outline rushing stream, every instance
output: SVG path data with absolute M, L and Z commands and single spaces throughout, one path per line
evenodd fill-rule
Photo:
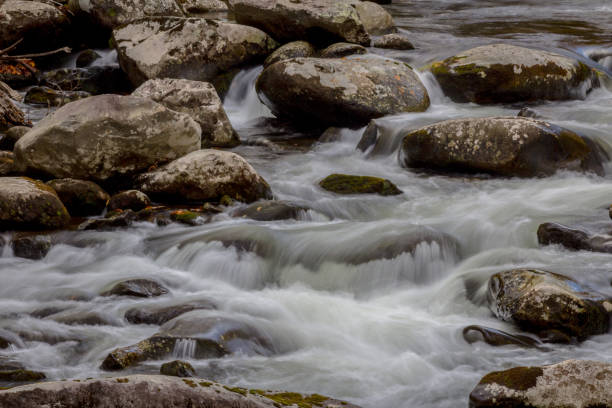
M 191 312 L 248 322 L 266 335 L 276 352 L 269 357 L 238 354 L 218 359 L 194 360 L 194 343 L 178 342 L 173 355 L 191 361 L 199 376 L 246 387 L 322 393 L 366 407 L 411 407 L 452 408 L 466 406 L 468 393 L 485 373 L 518 365 L 541 365 L 578 357 L 612 362 L 612 334 L 595 336 L 578 345 L 555 345 L 548 351 L 465 343 L 461 331 L 467 325 L 478 324 L 513 332 L 517 329 L 494 318 L 484 302 L 484 289 L 491 273 L 528 265 L 564 274 L 611 296 L 612 255 L 586 252 L 570 252 L 557 246 L 539 247 L 535 233 L 539 224 L 550 221 L 612 230 L 607 208 L 612 201 L 612 168 L 606 177 L 565 172 L 547 178 L 509 179 L 432 175 L 400 168 L 392 138 L 403 130 L 452 118 L 516 114 L 521 106 L 483 106 L 453 103 L 445 98 L 430 74 L 420 73 L 433 102 L 425 113 L 399 115 L 378 120 L 391 140 L 386 149 L 363 153 L 355 149 L 363 130 L 342 130 L 334 141 L 309 145 L 263 123 L 271 114 L 258 100 L 253 86 L 261 67 L 243 71 L 235 79 L 225 101 L 226 111 L 245 143 L 234 150 L 245 157 L 270 184 L 276 197 L 310 207 L 297 221 L 258 222 L 219 214 L 209 223 L 194 227 L 141 223 L 129 229 L 106 232 L 64 232 L 44 260 L 32 261 L 13 257 L 7 248 L 0 258 L 0 329 L 23 334 L 21 343 L 9 352 L 31 369 L 45 372 L 50 379 L 94 377 L 108 375 L 98 367 L 110 350 L 138 342 L 158 331 L 158 326 L 132 325 L 123 320 L 126 310 L 141 304 L 169 305 L 200 300 L 214 303 L 218 309 Z M 612 5 L 609 0 L 564 0 L 551 3 L 532 0 L 395 0 L 389 8 L 398 26 L 412 38 L 417 51 L 372 51 L 403 60 L 418 68 L 476 45 L 503 41 L 585 57 L 612 53 Z M 604 87 L 594 90 L 583 100 L 547 103 L 532 107 L 549 121 L 598 139 L 604 146 L 612 146 L 612 93 Z M 338 196 L 319 189 L 318 181 L 332 173 L 371 175 L 391 179 L 404 193 L 398 196 Z M 170 288 L 170 295 L 145 300 L 96 296 L 117 281 L 129 278 L 155 278 Z M 420 243 L 415 250 L 389 259 L 376 259 L 373 248 L 416 234 L 439 234 L 440 242 Z M 242 251 L 221 241 L 239 238 L 256 242 L 261 251 Z M 103 325 L 66 325 L 61 319 L 94 315 Z M 160 362 L 147 362 L 132 371 L 158 372 Z M 62 311 L 51 318 L 38 318 L 51 307 Z M 600 59 L 600 66 L 612 71 L 612 57 Z

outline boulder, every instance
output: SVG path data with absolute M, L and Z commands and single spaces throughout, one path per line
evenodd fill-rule
M 94 62 L 103 57 L 98 53 L 91 49 L 81 51 L 77 57 L 75 64 L 77 68 L 84 68 L 90 66 Z
M 37 260 L 44 258 L 52 247 L 51 236 L 45 235 L 23 235 L 15 234 L 10 243 L 15 256 L 28 259 Z
M 146 169 L 154 165 L 175 159 L 200 148 L 201 142 L 199 125 L 187 115 L 170 110 L 151 100 L 129 96 L 101 95 L 67 104 L 42 120 L 15 145 L 15 156 L 17 169 L 22 172 L 29 171 L 47 174 L 57 178 L 73 177 L 78 179 L 102 181 L 115 177 L 126 176 Z
M 471 325 L 464 328 L 462 332 L 464 338 L 469 344 L 479 341 L 483 341 L 488 344 L 494 346 L 516 345 L 517 346 L 527 348 L 541 348 L 543 345 L 541 340 L 527 335 L 511 334 L 497 329 L 475 325 Z
M 156 297 L 164 295 L 168 293 L 168 289 L 157 282 L 149 279 L 133 279 L 120 282 L 116 284 L 109 290 L 101 293 L 101 296 L 124 296 L 148 298 L 149 297 Z
M 160 367 L 160 374 L 164 375 L 184 378 L 189 377 L 195 377 L 196 373 L 192 365 L 184 361 L 176 360 L 171 362 L 165 363 Z
M 490 373 L 483 377 L 471 393 L 469 399 L 469 408 L 507 408 L 530 407 L 534 408 L 605 407 L 612 406 L 612 395 L 609 390 L 612 385 L 612 365 L 608 363 L 578 360 L 567 360 L 557 364 L 540 367 L 517 367 L 501 371 Z
M 62 106 L 70 102 L 86 98 L 92 95 L 83 91 L 65 91 L 52 89 L 48 87 L 31 87 L 26 93 L 24 100 L 25 103 L 36 105 L 55 106 Z
M 0 368 L 0 381 L 13 383 L 18 382 L 38 382 L 46 378 L 45 373 L 33 371 L 25 369 L 8 369 L 4 370 Z M 27 407 L 27 405 L 21 405 L 21 407 Z M 4 408 L 6 405 L 0 405 Z
M 226 195 L 236 200 L 249 203 L 262 198 L 269 198 L 271 194 L 270 188 L 266 181 L 240 156 L 234 153 L 209 149 L 193 152 L 158 169 L 142 175 L 138 178 L 140 189 L 148 195 L 172 202 L 190 202 L 217 201 Z
M 603 174 L 603 166 L 592 146 L 591 142 L 571 131 L 546 122 L 528 118 L 512 117 L 488 117 L 451 120 L 437 123 L 408 133 L 403 140 L 400 153 L 400 163 L 406 167 L 427 168 L 446 171 L 481 172 L 510 177 L 529 177 L 550 175 L 559 170 L 591 171 L 597 174 Z
M 264 68 L 277 62 L 300 57 L 313 57 L 316 53 L 315 47 L 307 41 L 294 41 L 283 45 L 277 49 L 271 54 L 268 56 L 264 62 Z
M 138 86 L 149 79 L 162 78 L 178 78 L 202 81 L 212 81 L 218 76 L 231 70 L 262 61 L 277 47 L 277 43 L 264 32 L 252 27 L 236 24 L 197 18 L 157 18 L 144 20 L 121 27 L 113 32 L 113 37 L 118 53 L 119 63 L 134 85 Z
M 44 72 L 41 76 L 41 84 L 57 90 L 74 93 L 75 92 L 86 92 L 92 95 L 109 94 L 123 94 L 131 91 L 131 85 L 124 72 L 118 66 L 93 66 L 85 68 L 61 68 Z
M 536 334 L 552 330 L 557 330 L 581 341 L 592 335 L 607 333 L 609 326 L 608 310 L 612 311 L 612 303 L 603 295 L 585 288 L 575 281 L 565 276 L 545 271 L 529 269 L 518 269 L 497 273 L 489 279 L 487 298 L 490 310 L 501 320 L 514 322 L 522 329 Z
M 177 0 L 178 4 L 182 7 L 185 13 L 190 16 L 196 16 L 203 15 L 209 13 L 228 12 L 228 6 L 225 1 L 217 0 Z
M 174 305 L 172 306 L 138 307 L 130 309 L 125 313 L 125 319 L 132 324 L 140 324 L 161 325 L 181 315 L 194 310 L 209 310 L 217 308 L 213 303 L 205 301 L 198 301 L 184 304 Z
M 421 112 L 426 110 L 430 103 L 427 90 L 408 64 L 378 57 L 364 57 L 337 59 L 300 58 L 278 62 L 270 66 L 263 71 L 255 84 L 260 98 L 277 116 L 308 124 L 335 126 L 360 126 L 377 117 L 405 112 Z
M 568 249 L 577 251 L 582 250 L 597 252 L 612 253 L 612 236 L 608 235 L 602 235 L 592 234 L 586 231 L 580 229 L 572 228 L 556 223 L 544 223 L 539 226 L 537 232 L 538 242 L 542 245 L 558 244 Z
M 415 48 L 408 38 L 404 34 L 396 33 L 390 33 L 373 39 L 372 46 L 378 48 L 386 49 L 405 50 L 411 50 Z
M 339 194 L 376 194 L 385 196 L 402 194 L 402 191 L 397 188 L 393 183 L 386 179 L 368 176 L 361 176 L 338 174 L 332 174 L 321 181 L 319 184 L 323 189 Z
M 585 95 L 594 85 L 596 76 L 595 72 L 578 60 L 553 53 L 505 44 L 494 44 L 474 48 L 458 54 L 443 61 L 434 63 L 431 67 L 431 71 L 447 96 L 457 102 L 473 102 L 482 104 L 528 102 L 526 101 L 583 99 Z
M 63 227 L 69 222 L 70 218 L 68 212 L 53 189 L 41 182 L 23 177 L 1 177 L 0 182 L 0 230 L 29 229 L 55 229 Z
M 366 1 L 353 1 L 353 5 L 357 11 L 359 18 L 368 34 L 373 35 L 382 35 L 396 32 L 397 31 L 391 15 L 381 6 L 374 2 Z
M 272 408 L 295 407 L 308 408 L 312 407 L 327 408 L 359 408 L 354 405 L 316 394 L 306 395 L 290 392 L 268 392 L 225 386 L 202 379 L 194 378 L 189 379 L 156 375 L 131 375 L 126 377 L 50 382 L 16 387 L 9 390 L 0 391 L 0 405 L 4 408 L 45 408 L 49 407 L 76 408 L 90 407 L 103 408 L 135 408 L 194 407 L 222 408 L 226 407 L 241 408 Z
M 352 55 L 362 55 L 367 53 L 367 49 L 361 45 L 349 43 L 335 43 L 322 50 L 319 55 L 322 58 L 340 58 Z
M 147 195 L 137 190 L 127 190 L 116 194 L 111 197 L 108 203 L 108 211 L 121 210 L 131 210 L 137 212 L 151 205 L 151 201 Z
M 232 213 L 233 216 L 238 217 L 249 218 L 258 221 L 271 221 L 293 219 L 297 219 L 308 210 L 308 208 L 291 203 L 292 202 L 271 200 L 272 201 L 262 201 L 256 202 L 246 207 L 238 209 Z
M 15 170 L 14 163 L 14 154 L 10 151 L 0 151 L 0 177 L 5 177 L 9 176 L 13 174 Z
M 130 226 L 134 222 L 139 220 L 139 215 L 130 209 L 116 213 L 110 213 L 104 218 L 89 219 L 78 226 L 78 230 L 86 230 L 107 231 Z
M 4 131 L 16 126 L 24 126 L 31 125 L 31 121 L 27 120 L 23 112 L 18 108 L 14 104 L 9 96 L 5 92 L 0 91 L 0 131 Z
M 27 126 L 15 126 L 10 128 L 6 131 L 4 136 L 0 140 L 0 150 L 8 150 L 12 151 L 14 148 L 14 146 L 19 139 L 28 132 L 31 128 Z
M 74 179 L 70 178 L 50 180 L 47 184 L 55 190 L 63 204 L 65 205 L 71 215 L 76 216 L 88 216 L 101 214 L 105 208 L 110 196 L 99 186 L 95 182 Z
M 169 109 L 184 113 L 192 117 L 200 126 L 202 130 L 202 147 L 234 147 L 240 143 L 238 135 L 233 128 L 227 116 L 222 103 L 213 85 L 206 82 L 194 81 L 183 79 L 172 79 L 168 78 L 149 80 L 134 91 L 133 96 L 148 98 L 165 106 Z

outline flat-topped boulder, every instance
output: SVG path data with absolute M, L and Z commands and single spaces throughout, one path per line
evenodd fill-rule
M 595 72 L 583 63 L 575 59 L 550 52 L 504 44 L 495 44 L 477 47 L 463 52 L 432 65 L 431 70 L 446 95 L 457 102 L 473 102 L 482 104 L 523 102 L 545 100 L 583 99 L 587 93 L 595 84 Z

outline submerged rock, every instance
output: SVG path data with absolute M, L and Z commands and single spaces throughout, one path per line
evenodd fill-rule
M 517 367 L 502 371 L 490 373 L 483 377 L 471 393 L 469 399 L 469 408 L 513 408 L 522 407 L 543 408 L 590 407 L 607 407 L 612 406 L 612 395 L 609 390 L 612 385 L 612 364 L 593 361 L 567 360 L 557 364 L 540 367 Z
M 44 235 L 22 235 L 16 234 L 10 242 L 14 255 L 18 257 L 35 260 L 41 259 L 45 257 L 51 248 L 52 244 L 51 237 Z
M 487 298 L 490 310 L 500 319 L 514 322 L 524 330 L 535 333 L 557 330 L 569 336 L 574 337 L 581 341 L 592 335 L 607 333 L 609 326 L 608 310 L 612 310 L 612 303 L 603 295 L 585 288 L 575 281 L 562 275 L 544 271 L 528 269 L 518 269 L 498 273 L 492 276 L 489 281 Z
M 558 244 L 563 246 L 568 249 L 577 251 L 582 250 L 597 252 L 612 253 L 612 236 L 595 235 L 582 230 L 568 227 L 560 224 L 552 223 L 544 223 L 539 226 L 537 232 L 538 242 L 542 245 Z
M 108 203 L 108 211 L 121 210 L 131 210 L 137 212 L 142 210 L 151 205 L 151 200 L 147 195 L 137 190 L 127 190 L 116 194 L 111 197 Z
M 352 55 L 362 55 L 367 53 L 367 49 L 361 45 L 349 43 L 335 43 L 322 50 L 319 55 L 322 58 L 340 58 Z
M 132 279 L 117 283 L 109 290 L 102 293 L 101 296 L 123 296 L 140 297 L 144 298 L 161 296 L 169 293 L 168 289 L 157 282 L 149 279 Z
M 505 176 L 529 177 L 550 175 L 561 169 L 593 172 L 597 174 L 603 174 L 603 165 L 591 142 L 571 131 L 546 122 L 527 118 L 511 117 L 489 117 L 460 119 L 441 122 L 410 132 L 404 137 L 400 154 L 400 163 L 406 167 L 426 168 L 449 171 L 482 172 Z
M 165 363 L 161 366 L 160 370 L 160 374 L 169 376 L 180 377 L 184 378 L 187 377 L 196 377 L 196 372 L 192 365 L 187 362 L 183 361 L 176 360 L 171 362 Z
M 256 86 L 260 99 L 278 116 L 306 124 L 315 124 L 329 126 L 353 126 L 365 124 L 371 119 L 387 115 L 405 112 L 421 112 L 426 110 L 430 105 L 429 97 L 425 88 L 411 68 L 406 63 L 375 57 L 353 57 L 345 59 L 298 58 L 279 62 L 266 68 L 257 80 Z
M 339 174 L 332 174 L 324 179 L 318 184 L 324 189 L 339 194 L 378 194 L 383 196 L 396 195 L 402 194 L 402 191 L 397 188 L 393 183 L 388 180 L 382 178 L 366 176 L 359 176 Z
M 473 102 L 482 104 L 495 103 L 509 103 L 546 100 L 584 99 L 585 94 L 595 85 L 595 73 L 583 63 L 571 58 L 549 52 L 504 44 L 494 44 L 474 48 L 460 53 L 441 62 L 433 63 L 431 70 L 446 95 L 457 102 Z
M 59 91 L 46 87 L 31 87 L 26 93 L 24 101 L 26 103 L 37 105 L 54 106 L 62 106 L 68 103 L 91 96 L 89 93 L 81 91 Z
M 278 201 L 273 200 L 269 201 L 264 201 L 256 202 L 244 208 L 241 208 L 232 213 L 233 216 L 249 218 L 258 221 L 271 221 L 293 219 L 299 218 L 299 216 L 309 209 L 286 201 Z
M 88 216 L 101 214 L 105 208 L 110 196 L 99 186 L 93 182 L 69 178 L 63 179 L 54 179 L 46 183 L 55 190 L 63 204 L 65 205 L 71 215 L 76 216 Z
M 294 41 L 283 45 L 277 49 L 267 57 L 264 63 L 264 68 L 277 62 L 300 57 L 311 57 L 316 54 L 316 50 L 313 45 L 306 41 Z
M 129 309 L 125 314 L 125 319 L 132 324 L 140 324 L 161 325 L 183 314 L 196 310 L 209 310 L 217 308 L 213 303 L 205 301 L 198 301 L 179 305 L 156 307 L 140 307 Z
M 464 328 L 462 333 L 465 340 L 470 344 L 481 340 L 490 345 L 495 346 L 514 345 L 527 348 L 539 348 L 543 346 L 542 342 L 538 339 L 525 335 L 511 334 L 497 329 L 475 325 L 471 325 Z

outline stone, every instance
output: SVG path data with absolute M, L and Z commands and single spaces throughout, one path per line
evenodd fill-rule
M 101 296 L 125 296 L 146 298 L 151 297 L 156 297 L 168 294 L 169 290 L 157 282 L 149 279 L 130 279 L 117 283 L 110 289 L 108 291 L 102 292 Z
M 138 179 L 139 189 L 150 196 L 159 197 L 162 201 L 179 202 L 194 202 L 217 201 L 226 195 L 236 200 L 249 203 L 264 198 L 269 198 L 271 194 L 270 188 L 266 181 L 240 156 L 234 153 L 210 149 L 206 149 L 191 153 L 156 170 L 141 175 Z
M 264 68 L 277 62 L 300 57 L 313 57 L 316 53 L 315 47 L 307 41 L 294 41 L 283 45 L 270 54 L 264 62 Z
M 79 53 L 75 63 L 77 68 L 82 68 L 87 67 L 93 64 L 98 59 L 102 58 L 100 54 L 90 48 Z
M 261 30 L 243 25 L 197 18 L 156 18 L 143 20 L 121 27 L 113 32 L 113 38 L 121 67 L 127 74 L 134 86 L 139 86 L 148 79 L 163 78 L 177 78 L 201 81 L 212 81 L 220 75 L 232 70 L 262 61 L 278 46 L 274 40 Z
M 482 104 L 528 102 L 546 100 L 584 99 L 585 95 L 595 84 L 595 72 L 578 60 L 545 51 L 537 50 L 506 44 L 494 44 L 477 47 L 458 54 L 443 61 L 434 63 L 431 67 L 431 71 L 436 78 L 445 94 L 456 102 L 472 102 Z
M 130 226 L 134 222 L 138 220 L 139 218 L 138 214 L 131 210 L 127 210 L 116 213 L 107 214 L 107 217 L 103 218 L 89 219 L 78 226 L 78 230 L 86 230 L 107 231 Z
M 217 92 L 212 84 L 206 82 L 167 78 L 150 80 L 146 82 L 133 92 L 133 96 L 151 99 L 163 105 L 169 109 L 187 114 L 199 124 L 202 130 L 202 147 L 220 147 L 229 148 L 237 146 L 240 142 L 238 135 L 230 123 Z
M 161 366 L 160 370 L 160 374 L 164 375 L 184 378 L 189 377 L 196 377 L 196 372 L 192 365 L 184 361 L 176 360 L 171 362 L 165 363 Z
M 14 154 L 10 151 L 0 151 L 0 177 L 5 177 L 10 176 L 15 172 L 14 163 Z
M 12 151 L 16 142 L 32 128 L 25 126 L 15 126 L 8 129 L 2 139 L 0 139 L 0 150 L 8 150 Z
M 70 102 L 86 98 L 92 95 L 83 91 L 65 91 L 52 89 L 48 87 L 31 87 L 26 93 L 24 101 L 26 103 L 35 105 L 56 106 L 62 106 Z
M 103 189 L 94 182 L 74 179 L 70 178 L 52 180 L 46 183 L 55 190 L 63 204 L 65 205 L 71 215 L 76 216 L 86 216 L 99 215 L 106 208 L 106 204 L 111 197 Z
M 170 110 L 151 100 L 129 96 L 109 95 L 100 95 L 67 104 L 43 119 L 15 144 L 15 163 L 18 170 L 24 172 L 28 171 L 50 175 L 56 178 L 71 177 L 86 180 L 103 181 L 113 178 L 128 176 L 158 164 L 170 161 L 200 148 L 201 142 L 199 125 L 187 115 Z
M 547 122 L 528 118 L 510 117 L 462 118 L 441 122 L 409 132 L 404 136 L 400 153 L 400 163 L 405 167 L 426 168 L 444 171 L 479 172 L 511 177 L 531 177 L 552 175 L 558 170 L 588 171 L 603 175 L 603 166 L 601 160 L 596 157 L 598 153 L 586 139 L 571 131 Z
M 31 125 L 31 122 L 26 118 L 24 113 L 18 108 L 14 104 L 9 96 L 5 93 L 0 91 L 0 131 L 4 131 L 16 126 L 26 126 Z
M 131 85 L 124 72 L 118 66 L 92 66 L 84 68 L 61 68 L 44 72 L 41 76 L 41 84 L 56 90 L 60 90 L 72 93 L 85 92 L 92 95 L 111 94 L 124 94 L 131 91 Z
M 299 219 L 309 209 L 286 201 L 275 201 L 262 201 L 256 202 L 244 208 L 240 208 L 232 213 L 232 216 L 237 217 L 249 218 L 258 221 L 272 221 L 292 219 Z
M 557 330 L 581 341 L 592 335 L 607 333 L 609 328 L 608 310 L 612 311 L 612 303 L 603 295 L 583 287 L 577 282 L 565 276 L 545 271 L 530 269 L 517 269 L 494 274 L 489 280 L 487 297 L 490 310 L 501 320 L 514 322 L 523 330 L 537 334 L 543 331 Z
M 70 219 L 70 215 L 53 189 L 39 181 L 24 177 L 1 177 L 0 182 L 0 230 L 29 229 L 57 229 L 66 226 Z
M 304 124 L 328 126 L 362 126 L 372 119 L 388 115 L 406 112 L 423 112 L 430 106 L 429 96 L 425 87 L 407 63 L 376 57 L 361 56 L 342 59 L 298 58 L 275 63 L 264 70 L 256 82 L 256 88 L 260 98 L 279 118 L 286 118 Z
M 33 371 L 25 369 L 16 369 L 14 370 L 0 370 L 0 381 L 7 382 L 38 382 L 46 378 L 45 373 Z M 23 404 L 22 407 L 26 407 Z M 2 405 L 3 407 L 6 405 Z
M 368 34 L 373 35 L 382 35 L 396 32 L 397 31 L 391 15 L 381 6 L 376 3 L 368 1 L 354 1 L 353 5 L 357 11 L 359 18 Z
M 393 183 L 386 179 L 368 176 L 361 176 L 338 174 L 332 174 L 321 181 L 319 184 L 325 190 L 338 194 L 376 194 L 384 196 L 397 195 L 402 194 L 402 191 L 397 188 Z
M 336 43 L 329 46 L 320 52 L 319 56 L 322 58 L 340 58 L 352 55 L 362 55 L 367 53 L 367 49 L 361 45 L 348 43 Z
M 129 323 L 136 324 L 140 324 L 161 325 L 181 315 L 194 310 L 207 310 L 216 309 L 216 307 L 213 303 L 206 301 L 200 301 L 170 306 L 142 307 L 138 307 L 130 309 L 125 313 L 125 318 Z
M 469 344 L 479 341 L 483 341 L 488 344 L 494 346 L 514 345 L 525 348 L 543 348 L 542 341 L 536 338 L 527 335 L 511 334 L 497 329 L 475 325 L 471 325 L 464 328 L 462 332 L 464 338 Z
M 137 212 L 151 205 L 151 200 L 147 195 L 137 190 L 127 190 L 116 194 L 111 197 L 108 203 L 108 211 L 120 210 L 126 210 L 128 209 Z
M 372 44 L 373 47 L 385 49 L 404 50 L 412 50 L 415 48 L 411 42 L 406 35 L 399 33 L 390 33 L 373 39 Z
M 586 231 L 580 229 L 572 228 L 556 223 L 544 223 L 539 226 L 537 232 L 538 242 L 542 245 L 547 245 L 558 244 L 570 250 L 578 251 L 583 250 L 597 252 L 612 253 L 612 236 L 592 234 Z
M 612 365 L 608 363 L 592 361 L 576 360 L 567 360 L 557 364 L 540 367 L 516 367 L 502 371 L 492 372 L 483 377 L 471 393 L 469 399 L 469 408 L 501 408 L 530 407 L 534 408 L 605 407 L 612 406 L 612 396 L 610 389 L 612 382 Z
M 228 6 L 225 1 L 217 0 L 176 0 L 180 5 L 188 16 L 196 16 L 203 15 L 209 13 L 228 12 Z
M 11 246 L 15 256 L 28 259 L 37 260 L 44 258 L 51 248 L 52 244 L 51 237 L 47 235 L 22 235 L 16 234 L 11 241 Z

